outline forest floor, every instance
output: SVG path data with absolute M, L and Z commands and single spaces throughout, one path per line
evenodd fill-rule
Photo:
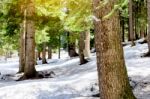
M 16 81 L 15 80 L 21 75 L 15 75 L 18 70 L 18 60 L 17 58 L 13 58 L 9 59 L 5 62 L 1 60 L 0 65 L 0 99 L 98 99 L 100 98 L 90 97 L 98 93 L 97 74 L 96 61 L 96 57 L 95 53 L 91 55 L 91 58 L 87 64 L 83 65 L 79 65 L 79 59 L 78 57 L 74 58 L 70 58 L 68 57 L 66 52 L 61 52 L 62 56 L 61 59 L 56 59 L 57 55 L 54 55 L 52 60 L 48 60 L 48 64 L 42 65 L 40 60 L 38 63 L 39 65 L 36 66 L 37 71 L 43 71 L 40 73 L 48 74 L 52 71 L 56 74 L 52 74 L 53 78 L 49 78 L 49 76 L 47 76 L 48 78 L 34 80 Z M 150 62 L 150 58 L 146 57 L 141 57 L 147 50 L 147 44 L 137 44 L 136 46 L 132 47 L 128 45 L 124 47 L 125 59 L 129 77 L 130 78 L 130 82 L 133 88 L 134 93 L 138 99 L 150 99 L 150 65 L 149 67 Z

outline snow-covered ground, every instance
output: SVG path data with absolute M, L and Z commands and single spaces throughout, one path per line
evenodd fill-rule
M 56 59 L 57 55 L 53 55 L 54 59 L 48 61 L 49 64 L 44 65 L 43 66 L 39 60 L 38 64 L 40 64 L 35 67 L 39 71 L 49 72 L 52 71 L 55 73 L 54 78 L 47 78 L 35 80 L 18 81 L 14 81 L 14 79 L 19 75 L 15 75 L 16 77 L 7 74 L 15 74 L 18 70 L 18 62 L 16 58 L 10 59 L 8 59 L 8 62 L 0 62 L 0 73 L 1 71 L 0 79 L 1 77 L 0 84 L 0 99 L 98 99 L 100 98 L 90 97 L 98 93 L 97 77 L 96 58 L 95 54 L 92 54 L 91 58 L 87 64 L 83 65 L 79 65 L 79 60 L 76 56 L 76 58 L 69 58 L 65 52 L 62 52 L 62 56 L 61 59 Z M 134 47 L 130 47 L 130 45 L 128 45 L 124 47 L 125 53 L 126 64 L 131 83 L 134 88 L 133 90 L 135 94 L 138 99 L 150 99 L 150 68 L 149 66 L 150 62 L 150 58 L 141 58 L 142 54 L 146 52 L 147 50 L 147 44 L 136 44 L 138 45 Z

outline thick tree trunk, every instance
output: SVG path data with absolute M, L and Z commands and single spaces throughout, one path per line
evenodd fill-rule
M 90 31 L 87 31 L 85 34 L 85 42 L 84 40 L 85 44 L 84 53 L 85 57 L 90 58 Z
M 85 36 L 85 32 L 81 32 L 80 34 L 79 45 L 79 55 L 80 61 L 80 65 L 87 63 L 87 61 L 84 56 L 84 51 L 85 45 L 84 40 Z
M 97 6 L 99 6 L 101 2 L 100 0 L 93 0 L 94 2 L 94 12 L 96 17 L 101 19 L 99 20 L 101 21 L 95 21 L 94 23 L 95 27 L 96 39 L 96 44 L 97 58 L 97 62 L 99 81 L 100 93 L 101 99 L 135 99 L 135 98 L 130 87 L 126 69 L 124 60 L 122 44 L 121 43 L 121 36 L 119 32 L 119 21 L 118 19 L 119 17 L 116 10 L 113 14 L 110 19 L 103 19 L 104 16 L 111 12 L 114 7 L 114 5 L 118 3 L 118 0 L 109 0 L 109 3 L 103 7 L 102 7 L 99 9 L 97 9 Z
M 42 58 L 42 64 L 47 64 L 46 57 L 46 43 L 44 41 L 43 45 Z
M 48 46 L 48 59 L 52 59 L 52 50 L 50 46 Z
M 131 46 L 135 46 L 135 42 L 134 41 L 135 37 L 134 39 L 135 36 L 134 35 L 133 29 L 134 31 L 133 26 L 133 13 L 132 4 L 132 0 L 129 0 L 129 33 L 131 42 Z
M 26 19 L 26 42 L 25 46 L 26 44 L 25 53 L 26 53 L 25 60 L 25 66 L 24 77 L 22 78 L 26 79 L 36 77 L 37 71 L 36 73 L 35 64 L 35 29 L 34 22 L 33 20 L 35 16 L 34 17 L 35 13 L 35 9 L 34 0 L 26 0 L 26 4 L 27 2 L 26 7 L 27 14 Z

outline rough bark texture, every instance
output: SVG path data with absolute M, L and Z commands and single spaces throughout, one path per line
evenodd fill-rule
M 27 18 L 26 27 L 26 43 L 25 46 L 26 44 L 25 52 L 26 54 L 25 59 L 26 57 L 25 63 L 25 67 L 24 78 L 32 78 L 36 76 L 35 63 L 35 31 L 34 20 L 33 20 L 35 13 L 35 9 L 34 0 L 26 0 L 26 4 L 27 2 L 26 7 L 27 12 L 27 16 L 26 20 Z
M 52 50 L 50 46 L 48 48 L 48 59 L 52 59 Z
M 129 0 L 129 33 L 131 42 L 131 46 L 134 46 L 135 45 L 134 41 L 135 37 L 134 39 L 134 34 L 133 29 L 134 31 L 133 26 L 133 13 L 132 4 L 132 0 Z
M 102 19 L 104 16 L 111 12 L 114 6 L 117 2 L 119 0 L 109 0 L 109 4 L 108 2 L 107 5 L 98 9 L 96 8 L 100 5 L 101 1 L 99 0 L 93 0 L 94 2 L 94 13 L 96 17 L 100 19 L 99 21 L 95 21 L 94 23 L 95 27 L 96 46 L 97 58 L 97 62 L 99 81 L 100 95 L 101 99 L 135 99 L 130 86 L 125 65 L 123 53 L 123 49 L 121 43 L 121 36 L 119 32 L 119 17 L 117 11 L 108 19 Z
M 84 33 L 86 32 L 82 32 L 80 33 L 79 46 L 79 55 L 80 61 L 80 65 L 87 63 L 87 61 L 84 56 L 84 50 L 85 46 L 84 39 L 85 38 Z
M 84 53 L 85 57 L 90 58 L 90 31 L 87 31 L 85 34 L 85 41 L 84 39 L 85 44 Z
M 42 58 L 42 64 L 47 64 L 46 57 L 46 43 L 44 41 L 43 45 Z

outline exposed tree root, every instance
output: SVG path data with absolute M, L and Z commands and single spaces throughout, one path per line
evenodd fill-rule
M 100 97 L 100 93 L 98 93 L 93 95 L 91 96 L 93 97 Z
M 150 51 L 141 56 L 142 57 L 150 57 Z
M 145 38 L 143 41 L 139 42 L 139 44 L 143 44 L 147 43 L 147 40 Z
M 84 61 L 78 65 L 82 65 L 85 64 L 89 62 L 88 60 L 84 59 Z
M 15 81 L 20 81 L 30 79 L 36 79 L 49 78 L 54 78 L 54 75 L 57 75 L 52 71 L 48 72 L 44 72 L 40 71 L 41 72 L 36 72 L 36 74 L 32 76 L 28 76 L 24 74 L 24 75 L 17 80 Z
M 44 78 L 44 76 L 40 74 L 37 73 L 31 76 L 28 76 L 25 74 L 17 80 L 15 81 L 20 81 L 30 79 L 40 79 Z

